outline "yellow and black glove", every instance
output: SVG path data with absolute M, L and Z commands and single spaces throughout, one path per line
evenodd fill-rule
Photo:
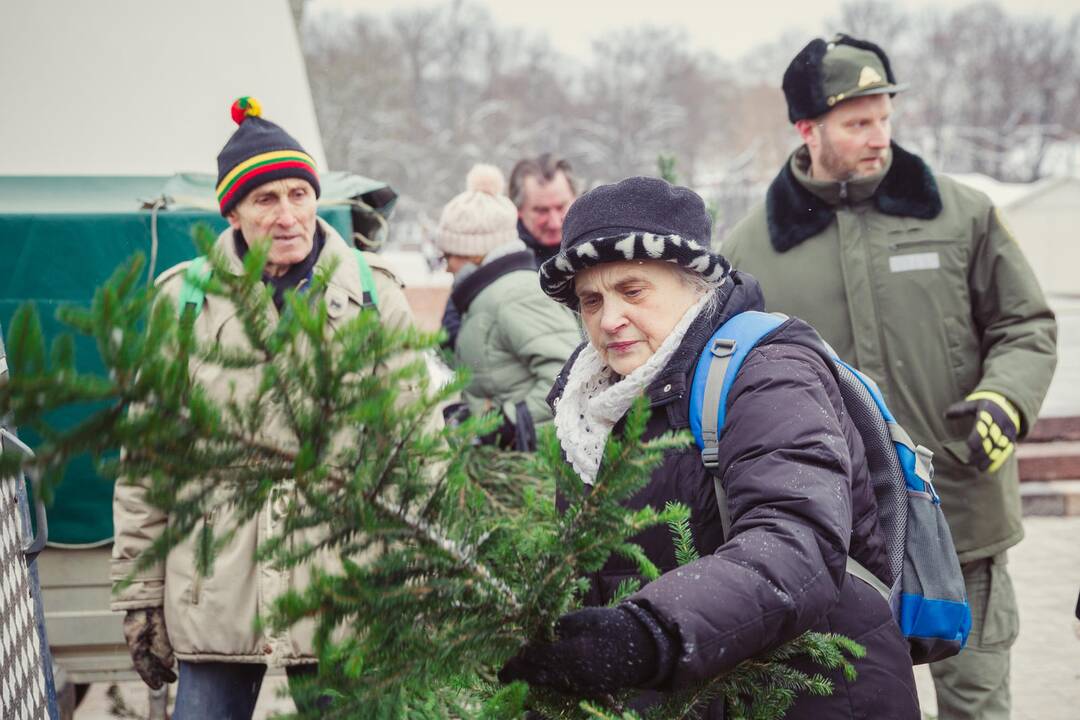
M 966 441 L 972 453 L 969 463 L 981 470 L 988 470 L 992 473 L 997 471 L 1013 452 L 1020 425 L 1019 413 L 1011 403 L 1001 394 L 990 391 L 977 391 L 966 397 L 964 401 L 952 405 L 946 410 L 945 417 L 951 419 L 957 419 L 970 415 L 974 416 L 975 422 Z

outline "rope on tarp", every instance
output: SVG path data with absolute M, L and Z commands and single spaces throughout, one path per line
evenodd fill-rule
M 154 200 L 150 208 L 151 214 L 151 252 L 148 270 L 147 284 L 152 285 L 154 281 L 159 244 L 158 231 L 157 227 L 158 213 L 167 203 L 167 198 L 164 195 Z
M 324 202 L 320 201 L 319 206 L 324 207 L 347 205 L 364 213 L 366 217 L 371 217 L 378 223 L 379 227 L 370 237 L 356 229 L 354 224 L 352 235 L 353 245 L 360 250 L 372 252 L 378 252 L 385 243 L 389 235 L 389 223 L 385 216 L 372 206 L 355 196 L 341 200 L 335 200 Z
M 377 252 L 384 244 L 389 234 L 389 224 L 385 217 L 370 206 L 363 202 L 355 199 L 352 204 L 360 209 L 365 211 L 379 223 L 380 227 L 370 238 L 354 229 L 353 236 L 354 245 L 358 248 L 372 252 Z

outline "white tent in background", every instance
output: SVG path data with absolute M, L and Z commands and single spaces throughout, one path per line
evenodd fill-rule
M 287 0 L 37 0 L 0 3 L 0 142 L 0 175 L 171 175 L 179 171 L 216 172 L 215 156 L 235 127 L 228 112 L 235 97 L 249 95 L 260 99 L 266 117 L 288 129 L 323 169 L 327 167 L 299 42 Z
M 267 118 L 289 130 L 323 169 L 327 167 L 298 37 L 287 0 L 0 0 L 0 182 L 0 217 L 26 213 L 29 220 L 9 221 L 0 237 L 8 264 L 0 261 L 0 284 L 18 275 L 18 289 L 0 286 L 0 311 L 7 315 L 30 288 L 43 303 L 88 299 L 96 259 L 105 271 L 135 248 L 157 246 L 155 215 L 139 209 L 139 200 L 158 196 L 168 186 L 191 188 L 211 209 L 191 216 L 212 216 L 216 155 L 235 128 L 228 109 L 237 96 L 250 95 L 260 99 Z M 57 488 L 57 500 L 49 510 L 52 545 L 39 557 L 47 630 L 58 677 L 75 684 L 134 679 L 118 615 L 108 610 L 111 503 L 105 482 L 95 480 L 89 471 Z M 63 256 L 64 242 L 84 240 L 113 227 L 126 227 L 131 234 Z M 97 537 L 61 536 L 63 514 L 98 524 Z M 38 282 L 39 267 L 25 251 L 30 239 L 50 249 L 48 270 L 52 283 Z M 379 183 L 347 175 L 336 211 L 347 222 L 351 215 L 344 201 L 355 196 L 345 190 Z M 155 696 L 151 717 L 165 717 L 166 693 Z M 24 660 L 0 633 L 0 656 Z M 0 686 L 7 682 L 9 663 L 0 662 Z M 190 244 L 173 235 L 173 263 L 179 241 L 190 255 Z M 57 282 L 56 277 L 78 278 L 83 284 Z M 1 715 L 10 716 L 0 696 Z
M 1080 177 L 1056 177 L 1043 179 L 1033 183 L 1004 183 L 980 174 L 953 174 L 954 179 L 986 193 L 1001 211 L 1004 219 L 1024 251 L 1045 291 L 1050 295 L 1080 297 L 1080 284 L 1077 280 L 1076 269 L 1080 264 L 1080 244 L 1077 231 L 1080 226 Z

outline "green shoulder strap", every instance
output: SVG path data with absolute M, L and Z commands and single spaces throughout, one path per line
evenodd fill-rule
M 205 256 L 199 256 L 193 260 L 184 275 L 184 279 L 179 296 L 178 308 L 181 313 L 190 305 L 194 308 L 196 317 L 201 310 L 205 294 L 199 285 L 209 278 L 212 269 Z M 358 263 L 363 294 L 363 301 L 365 306 L 378 307 L 378 300 L 374 276 L 370 267 L 360 250 L 354 249 Z
M 370 266 L 365 259 L 362 251 L 354 248 L 358 263 L 363 293 L 363 302 L 365 307 L 369 306 L 378 308 L 378 300 L 374 276 Z
M 193 307 L 194 316 L 198 315 L 202 308 L 204 297 L 204 293 L 200 285 L 208 279 L 212 270 L 205 256 L 199 256 L 194 259 L 185 272 L 178 303 L 178 312 L 182 314 L 189 305 Z

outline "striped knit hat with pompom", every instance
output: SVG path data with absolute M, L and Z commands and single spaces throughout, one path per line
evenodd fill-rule
M 436 244 L 444 254 L 471 257 L 483 257 L 496 248 L 518 239 L 517 228 L 517 209 L 504 193 L 505 183 L 502 173 L 493 165 L 477 164 L 469 173 L 466 180 L 466 191 L 453 198 L 443 209 L 440 219 Z
M 254 97 L 237 98 L 231 108 L 232 118 L 239 126 L 218 155 L 218 177 L 216 190 L 222 216 L 226 215 L 253 189 L 269 181 L 287 178 L 299 178 L 311 183 L 317 198 L 321 191 L 315 163 L 296 140 L 276 124 L 261 117 L 261 105 Z

